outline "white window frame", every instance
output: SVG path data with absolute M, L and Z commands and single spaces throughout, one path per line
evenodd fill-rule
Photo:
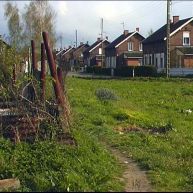
M 143 51 L 143 45 L 141 41 L 139 44 L 139 51 Z
M 128 42 L 128 51 L 133 51 L 133 42 Z
M 102 48 L 99 48 L 99 55 L 102 55 Z
M 186 31 L 184 31 L 183 34 L 183 46 L 189 46 L 190 44 L 190 32 Z M 188 44 L 184 41 L 187 39 L 189 40 L 189 43 Z

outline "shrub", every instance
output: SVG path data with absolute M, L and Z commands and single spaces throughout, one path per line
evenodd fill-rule
M 93 67 L 91 66 L 87 66 L 86 68 L 86 72 L 89 73 L 93 73 Z
M 174 132 L 175 130 L 175 129 L 172 123 L 170 121 L 166 123 L 155 124 L 150 127 L 150 131 L 153 133 L 159 133 L 162 134 L 160 133 L 164 134 L 168 132 L 173 130 Z
M 86 68 L 86 72 L 88 73 L 92 73 L 100 75 L 111 75 L 111 69 L 109 68 L 103 68 L 100 66 L 90 66 Z
M 128 114 L 122 111 L 117 111 L 117 112 L 113 114 L 113 118 L 117 120 L 118 121 L 125 121 L 129 119 L 129 118 Z
M 99 66 L 93 66 L 93 71 L 95 74 L 104 75 L 111 75 L 111 69 L 109 68 L 103 68 Z
M 100 74 L 101 72 L 101 68 L 103 67 L 97 66 L 93 66 L 93 72 L 96 74 Z
M 110 100 L 117 100 L 118 98 L 116 94 L 112 91 L 108 89 L 104 88 L 100 88 L 102 89 L 97 89 L 96 91 L 96 95 L 99 99 L 103 101 Z
M 123 66 L 125 67 L 120 67 L 115 69 L 114 71 L 114 75 L 117 76 L 129 77 L 133 76 L 133 67 L 131 66 Z
M 184 77 L 187 78 L 193 78 L 193 74 L 188 74 Z
M 132 77 L 133 75 L 133 68 L 134 70 L 134 74 L 135 76 L 146 77 L 150 76 L 154 77 L 157 76 L 157 71 L 155 67 L 153 66 L 134 66 L 136 67 L 132 66 L 123 66 L 125 67 L 120 67 L 116 69 L 115 70 L 114 72 L 115 76 Z
M 154 77 L 157 76 L 157 71 L 156 67 L 152 66 L 148 65 L 150 66 L 139 66 L 135 67 L 135 76 L 142 76 L 146 77 L 150 76 Z

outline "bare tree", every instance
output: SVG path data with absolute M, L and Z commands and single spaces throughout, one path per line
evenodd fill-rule
M 11 46 L 18 49 L 21 48 L 21 38 L 22 28 L 19 14 L 19 10 L 16 3 L 14 6 L 12 3 L 8 2 L 5 5 L 5 12 L 4 14 L 6 18 L 8 21 L 8 25 L 10 40 Z
M 41 1 L 35 0 L 37 1 L 31 1 L 30 4 L 25 6 L 26 11 L 23 15 L 23 17 L 25 25 L 24 37 L 28 40 L 33 39 L 37 41 L 37 42 L 41 42 L 42 40 L 41 34 L 43 31 L 47 31 L 49 33 L 50 37 L 50 43 L 52 47 L 52 49 L 56 42 L 55 28 L 55 24 L 54 26 L 56 14 L 55 12 L 50 5 L 48 1 Z

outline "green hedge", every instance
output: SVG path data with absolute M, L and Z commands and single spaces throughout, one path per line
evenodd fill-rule
M 121 67 L 116 69 L 115 68 L 114 75 L 117 76 L 132 77 L 133 75 L 133 68 L 134 70 L 134 76 L 143 77 L 149 77 L 149 76 L 153 77 L 157 76 L 157 69 L 153 66 L 134 66 L 136 67 L 130 66 L 123 66 L 125 67 Z
M 109 68 L 103 68 L 99 66 L 90 66 L 86 68 L 86 72 L 88 73 L 92 73 L 100 75 L 111 75 L 111 69 Z
M 89 73 L 93 73 L 93 67 L 91 66 L 87 66 L 86 68 L 86 72 Z
M 138 77 L 153 77 L 158 76 L 157 71 L 157 69 L 153 66 L 134 66 L 136 67 L 130 66 L 123 66 L 125 67 L 121 67 L 114 69 L 114 76 L 131 77 L 133 76 L 133 67 L 134 69 L 134 75 Z M 99 66 L 90 66 L 86 68 L 86 72 L 88 73 L 92 73 L 100 75 L 111 75 L 111 69 L 109 68 L 103 68 Z
M 114 75 L 116 76 L 131 77 L 133 76 L 133 67 L 129 66 L 123 66 L 125 67 L 121 67 L 114 69 Z
M 157 71 L 156 67 L 152 66 L 139 66 L 135 67 L 135 76 L 141 76 L 145 77 L 154 76 L 152 77 L 157 76 Z

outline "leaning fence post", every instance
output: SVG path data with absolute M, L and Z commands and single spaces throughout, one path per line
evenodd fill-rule
M 63 91 L 58 78 L 55 61 L 54 60 L 53 54 L 50 48 L 48 41 L 48 36 L 47 32 L 43 32 L 42 34 L 46 51 L 48 62 L 50 70 L 51 76 L 52 76 L 54 80 L 53 79 L 53 84 L 55 92 L 56 99 L 58 103 L 59 110 L 59 114 L 63 116 L 60 119 L 63 125 L 62 125 L 64 129 L 67 129 L 69 125 L 69 111 L 66 105 L 65 104 L 65 100 Z M 61 113 L 62 110 L 62 114 Z
M 41 72 L 40 76 L 41 84 L 40 82 L 41 87 L 41 91 L 42 91 L 41 99 L 44 103 L 45 99 L 45 80 L 46 72 L 45 57 L 45 48 L 44 43 L 41 43 Z

